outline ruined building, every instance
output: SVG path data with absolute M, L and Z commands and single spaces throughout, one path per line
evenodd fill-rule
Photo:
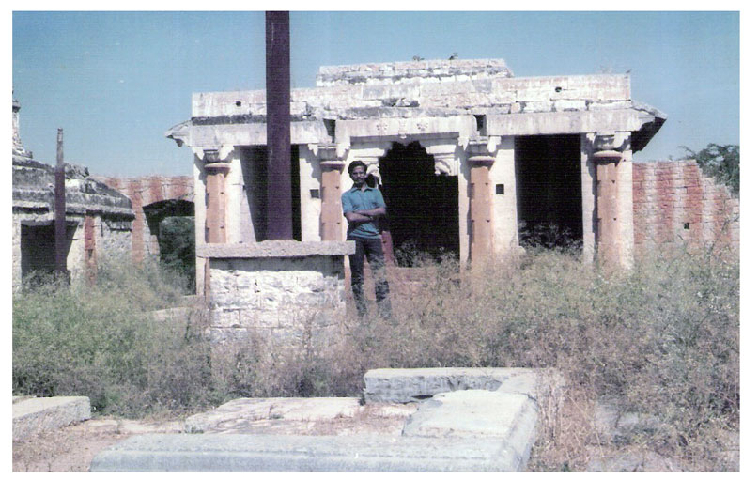
M 94 278 L 99 263 L 107 257 L 129 257 L 131 245 L 131 224 L 134 217 L 130 199 L 91 177 L 85 167 L 66 163 L 65 168 L 67 247 L 67 268 L 73 283 Z M 19 287 L 24 277 L 34 273 L 52 273 L 55 264 L 54 238 L 54 166 L 34 161 L 31 152 L 24 149 L 20 136 L 19 125 L 20 102 L 13 100 L 12 197 L 12 276 L 14 289 Z
M 345 167 L 354 160 L 363 161 L 380 185 L 387 204 L 391 238 L 396 249 L 455 254 L 464 265 L 515 253 L 527 237 L 553 230 L 580 245 L 583 260 L 630 266 L 638 250 L 685 235 L 698 243 L 714 241 L 728 199 L 701 175 L 696 163 L 634 166 L 631 154 L 644 148 L 666 120 L 666 114 L 632 99 L 628 74 L 608 74 L 517 78 L 501 59 L 476 60 L 435 60 L 320 67 L 316 87 L 291 90 L 291 177 L 294 238 L 308 249 L 316 242 L 333 245 L 345 239 L 347 225 L 342 216 L 340 197 L 352 184 Z M 216 300 L 216 322 L 242 327 L 250 322 L 242 312 L 264 302 L 240 305 L 229 299 L 241 297 L 264 281 L 241 277 L 251 269 L 247 260 L 259 254 L 275 257 L 303 258 L 289 250 L 278 255 L 263 243 L 268 217 L 266 182 L 266 95 L 264 90 L 194 93 L 191 119 L 171 128 L 165 136 L 193 149 L 198 292 L 211 291 Z M 340 262 L 324 278 L 341 279 Z M 347 250 L 333 247 L 335 258 Z
M 316 87 L 291 90 L 291 140 L 293 147 L 294 232 L 298 240 L 342 239 L 346 229 L 338 202 L 339 193 L 352 185 L 344 167 L 354 159 L 366 162 L 368 171 L 380 179 L 387 205 L 395 248 L 410 240 L 417 249 L 453 252 L 464 262 L 491 254 L 507 254 L 519 246 L 519 238 L 537 225 L 556 225 L 583 244 L 583 257 L 591 259 L 599 249 L 626 265 L 633 258 L 632 153 L 643 148 L 667 118 L 656 109 L 631 99 L 629 75 L 601 75 L 515 78 L 502 59 L 400 62 L 320 68 Z M 266 133 L 264 91 L 194 93 L 192 119 L 170 129 L 167 136 L 194 149 L 195 198 L 205 197 L 213 163 L 227 164 L 223 186 L 226 203 L 223 220 L 227 243 L 259 242 L 265 230 L 264 177 Z M 196 224 L 206 224 L 205 202 L 196 201 Z M 199 233 L 197 243 L 205 242 L 205 236 Z

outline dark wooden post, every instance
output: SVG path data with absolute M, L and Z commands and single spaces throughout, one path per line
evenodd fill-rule
M 266 74 L 267 120 L 268 170 L 267 240 L 288 240 L 293 238 L 292 221 L 291 169 L 290 124 L 289 11 L 266 11 Z
M 54 195 L 54 234 L 55 256 L 55 273 L 64 275 L 66 279 L 68 278 L 67 266 L 67 256 L 66 209 L 65 186 L 65 173 L 63 151 L 63 129 L 57 129 L 57 148 L 55 172 Z

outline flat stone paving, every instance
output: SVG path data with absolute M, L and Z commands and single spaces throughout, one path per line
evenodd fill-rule
M 233 400 L 215 409 L 197 414 L 185 419 L 185 433 L 248 434 L 342 435 L 369 434 L 379 434 L 399 436 L 406 419 L 419 408 L 417 404 L 383 404 L 361 405 L 359 397 L 316 397 L 310 398 L 273 397 L 269 398 L 241 398 Z
M 379 391 L 397 392 L 410 403 L 371 401 L 361 406 L 358 398 L 297 398 L 237 399 L 211 411 L 194 416 L 186 421 L 186 432 L 204 432 L 136 436 L 99 453 L 90 466 L 92 471 L 524 471 L 534 442 L 538 408 L 535 396 L 537 378 L 533 370 L 524 369 L 421 369 L 411 376 L 404 369 L 384 370 L 366 373 L 366 393 L 368 378 L 378 378 Z M 470 389 L 481 385 L 489 386 L 493 391 Z M 388 387 L 389 374 L 393 375 L 395 386 Z

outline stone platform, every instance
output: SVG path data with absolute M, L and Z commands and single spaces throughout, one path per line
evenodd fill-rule
M 539 405 L 548 399 L 540 399 L 544 375 L 529 369 L 414 369 L 420 388 L 413 390 L 406 381 L 409 371 L 385 369 L 366 373 L 366 379 L 378 378 L 382 391 L 401 391 L 404 398 L 410 398 L 406 403 L 369 401 L 363 405 L 356 398 L 316 399 L 236 399 L 214 410 L 191 417 L 186 422 L 185 434 L 144 435 L 133 437 L 100 453 L 91 464 L 91 471 L 524 471 L 534 442 Z M 290 431 L 283 423 L 292 421 L 305 423 L 295 435 L 276 433 Z M 336 422 L 348 423 L 348 428 L 335 428 Z M 424 385 L 445 385 L 440 388 L 425 389 Z M 478 389 L 483 383 L 494 391 Z M 452 392 L 446 385 L 459 386 Z M 379 428 L 378 423 L 388 424 L 387 428 Z M 478 381 L 470 386 L 469 377 Z M 368 428 L 352 428 L 364 424 Z

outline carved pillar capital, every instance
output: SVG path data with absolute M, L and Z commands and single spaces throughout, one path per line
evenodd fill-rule
M 598 132 L 593 135 L 592 143 L 592 147 L 594 151 L 593 156 L 598 163 L 607 162 L 619 163 L 623 158 L 623 151 L 630 149 L 630 132 Z
M 196 147 L 193 148 L 194 154 L 201 160 L 207 164 L 222 163 L 229 163 L 229 154 L 234 151 L 234 146 L 230 145 L 228 146 L 207 147 L 202 148 Z
M 350 147 L 348 143 L 326 143 L 322 144 L 308 144 L 308 147 L 321 161 L 339 159 L 343 159 L 345 158 Z
M 602 150 L 596 151 L 593 155 L 594 159 L 599 163 L 618 163 L 622 158 L 622 153 L 616 150 Z
M 426 149 L 426 153 L 434 157 L 435 175 L 457 176 L 459 172 L 459 163 L 457 153 L 457 146 L 455 142 L 419 141 Z
M 491 137 L 483 137 L 472 139 L 471 138 L 466 148 L 469 155 L 468 161 L 473 164 L 481 164 L 489 166 L 492 165 L 495 160 L 495 154 L 501 142 L 501 136 L 493 136 Z

